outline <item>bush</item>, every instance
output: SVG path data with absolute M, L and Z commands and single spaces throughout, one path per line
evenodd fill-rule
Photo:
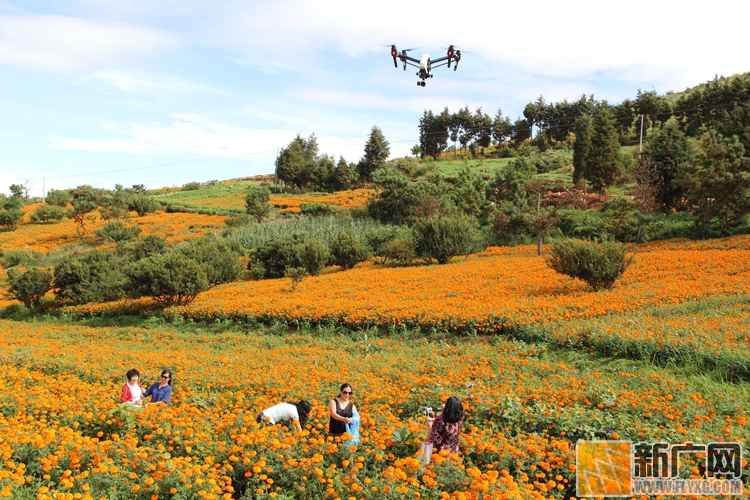
M 136 239 L 142 231 L 141 227 L 134 226 L 128 227 L 121 221 L 115 221 L 113 222 L 109 222 L 94 233 L 105 240 L 114 242 L 118 244 Z
M 33 223 L 42 223 L 59 221 L 66 217 L 68 212 L 66 209 L 55 205 L 46 204 L 39 207 L 34 211 L 30 217 L 30 221 Z
M 393 239 L 384 246 L 384 256 L 389 259 L 401 264 L 410 264 L 417 258 L 416 247 L 416 242 L 412 236 L 404 236 Z
M 233 228 L 245 227 L 250 225 L 255 222 L 255 218 L 245 212 L 240 214 L 231 214 L 226 217 L 225 222 L 226 226 Z
M 267 241 L 261 245 L 254 251 L 254 255 L 248 267 L 256 277 L 260 277 L 260 273 L 266 278 L 283 278 L 286 267 L 304 267 L 299 259 L 298 247 L 306 241 L 305 237 L 301 235 L 293 235 L 288 237 L 274 238 Z M 263 270 L 263 273 L 256 272 L 259 265 Z
M 569 238 L 588 239 L 600 239 L 604 237 L 606 233 L 603 218 L 601 213 L 595 210 L 566 209 L 557 211 L 560 219 L 559 228 L 564 235 Z
M 23 217 L 24 213 L 21 209 L 4 209 L 0 211 L 0 226 L 4 226 L 9 230 L 14 230 L 17 228 L 17 224 L 20 222 Z
M 384 264 L 387 259 L 385 247 L 400 234 L 399 228 L 394 226 L 385 226 L 381 228 L 368 233 L 365 238 L 367 245 L 378 263 Z
M 590 285 L 594 291 L 611 288 L 614 283 L 634 260 L 634 256 L 626 257 L 627 251 L 626 246 L 609 240 L 601 244 L 592 241 L 570 240 L 566 242 L 554 244 L 550 255 L 547 260 L 549 266 L 557 272 L 583 281 Z
M 369 256 L 368 250 L 362 241 L 356 238 L 353 232 L 348 231 L 340 234 L 331 244 L 331 249 L 332 264 L 341 266 L 345 270 L 352 268 L 358 263 L 366 260 Z
M 242 275 L 243 265 L 240 261 L 241 252 L 238 244 L 221 239 L 210 234 L 198 239 L 192 239 L 174 251 L 194 261 L 202 268 L 208 282 L 209 287 L 238 280 Z
M 518 156 L 518 153 L 514 150 L 506 146 L 501 147 L 497 149 L 497 154 L 498 158 L 512 158 Z
M 126 295 L 127 278 L 122 269 L 122 260 L 117 258 L 111 251 L 92 251 L 80 257 L 74 256 L 68 256 L 54 268 L 54 294 L 58 300 L 67 300 L 77 303 L 102 302 L 117 300 L 122 298 Z
M 317 216 L 324 215 L 332 215 L 336 214 L 340 210 L 337 206 L 329 204 L 313 202 L 300 203 L 300 209 L 302 214 L 307 215 Z
M 268 217 L 271 211 L 271 207 L 269 204 L 271 192 L 265 188 L 255 187 L 251 187 L 246 197 L 246 213 L 254 217 L 259 222 Z
M 52 275 L 46 269 L 38 268 L 31 268 L 24 271 L 16 269 L 10 269 L 7 274 L 8 292 L 8 296 L 23 303 L 29 311 L 35 312 L 42 298 L 51 289 Z
M 308 276 L 306 269 L 302 267 L 293 268 L 289 267 L 285 269 L 284 276 L 291 279 L 292 287 L 292 291 L 296 291 L 297 286 Z
M 299 261 L 306 272 L 312 276 L 318 276 L 325 267 L 330 257 L 330 250 L 325 244 L 319 241 L 309 239 L 298 246 L 297 252 Z
M 572 171 L 572 158 L 569 154 L 559 151 L 550 150 L 533 156 L 533 160 L 538 174 L 551 172 L 557 170 L 562 170 L 566 172 Z
M 204 186 L 199 182 L 198 182 L 192 181 L 194 182 L 189 182 L 183 185 L 182 187 L 182 191 L 192 191 L 199 190 Z
M 136 211 L 139 216 L 143 216 L 149 213 L 155 212 L 161 208 L 161 204 L 157 200 L 150 196 L 144 194 L 140 194 L 132 197 L 129 201 L 128 210 Z
M 47 194 L 45 200 L 47 204 L 60 207 L 65 208 L 71 203 L 73 198 L 71 192 L 68 190 L 60 190 L 50 189 Z
M 433 215 L 425 219 L 420 220 L 414 227 L 417 253 L 420 257 L 437 260 L 439 264 L 446 264 L 452 257 L 469 253 L 473 247 L 474 241 L 473 229 L 467 218 L 462 216 L 449 216 Z
M 140 260 L 155 255 L 165 253 L 167 250 L 167 244 L 166 239 L 158 235 L 150 234 L 136 241 L 130 246 L 131 254 L 134 260 Z
M 30 268 L 38 265 L 42 254 L 36 252 L 25 250 L 15 250 L 4 252 L 0 261 L 5 268 L 20 267 Z
M 128 269 L 130 295 L 136 297 L 147 296 L 152 298 L 164 307 L 168 307 L 188 304 L 193 301 L 198 294 L 209 288 L 209 281 L 203 267 L 194 260 L 178 252 L 173 252 L 166 254 L 155 255 L 132 264 Z

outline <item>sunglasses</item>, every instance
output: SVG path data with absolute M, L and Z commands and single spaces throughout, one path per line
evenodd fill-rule
M 164 375 L 162 375 L 161 378 L 164 379 L 168 379 L 171 377 Z
M 349 395 L 353 394 L 353 391 L 342 391 L 342 394 L 346 394 Z

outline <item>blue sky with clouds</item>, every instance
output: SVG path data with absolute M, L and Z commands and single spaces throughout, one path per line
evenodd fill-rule
M 15 182 L 29 182 L 33 194 L 40 195 L 43 187 L 67 188 L 86 183 L 101 187 L 142 183 L 151 188 L 273 172 L 276 148 L 286 146 L 296 133 L 317 135 L 322 152 L 357 162 L 372 125 L 378 125 L 391 143 L 393 156 L 404 156 L 418 140 L 417 123 L 424 109 L 479 107 L 494 117 L 498 108 L 515 119 L 526 104 L 541 95 L 548 101 L 574 99 L 585 93 L 614 102 L 634 97 L 636 90 L 677 91 L 712 78 L 750 70 L 746 36 L 750 2 L 719 0 L 701 4 L 657 0 L 622 3 L 576 0 L 565 2 L 450 1 L 410 2 L 383 0 L 378 2 L 308 1 L 89 0 L 41 1 L 0 0 L 0 191 Z M 438 58 L 449 43 L 465 51 L 457 72 L 439 67 L 425 89 L 417 87 L 413 69 L 394 69 L 387 45 L 394 43 L 400 48 L 415 47 Z

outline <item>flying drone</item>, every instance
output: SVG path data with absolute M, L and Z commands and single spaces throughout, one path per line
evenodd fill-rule
M 395 68 L 398 68 L 398 64 L 397 59 L 403 62 L 403 67 L 405 72 L 407 65 L 420 69 L 416 74 L 420 79 L 417 83 L 418 86 L 425 87 L 427 78 L 432 78 L 432 69 L 438 67 L 446 65 L 450 68 L 451 62 L 455 62 L 454 67 L 455 71 L 461 58 L 461 50 L 455 50 L 453 45 L 450 45 L 447 50 L 447 55 L 433 60 L 429 54 L 423 54 L 420 60 L 409 56 L 408 52 L 416 49 L 404 49 L 399 53 L 395 45 L 391 45 L 391 55 L 393 58 Z

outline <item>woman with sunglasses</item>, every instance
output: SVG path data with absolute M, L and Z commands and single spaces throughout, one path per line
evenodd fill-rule
M 342 436 L 346 431 L 346 424 L 351 424 L 353 420 L 353 414 L 357 411 L 355 406 L 351 401 L 353 390 L 351 384 L 345 383 L 340 388 L 340 393 L 338 397 L 331 400 L 329 404 L 329 412 L 330 416 L 329 423 L 329 436 Z
M 172 376 L 171 371 L 165 370 L 161 373 L 161 377 L 160 381 L 153 384 L 144 392 L 143 397 L 151 396 L 151 403 L 163 402 L 167 406 L 172 394 L 172 389 L 171 385 L 172 381 Z

